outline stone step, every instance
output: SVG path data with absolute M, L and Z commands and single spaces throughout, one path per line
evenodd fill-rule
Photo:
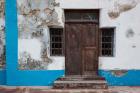
M 82 81 L 84 80 L 72 81 L 64 81 L 58 80 L 54 82 L 54 84 L 53 88 L 58 89 L 107 89 L 107 82 L 104 80 L 90 80 Z
M 67 80 L 71 81 L 84 80 L 105 80 L 105 78 L 98 76 L 65 76 L 67 77 L 63 77 L 56 80 L 58 80 L 69 81 Z
M 30 93 L 119 93 L 115 91 L 110 91 L 106 89 L 56 89 L 42 90 L 43 91 L 39 90 L 35 89 L 37 90 L 31 90 Z

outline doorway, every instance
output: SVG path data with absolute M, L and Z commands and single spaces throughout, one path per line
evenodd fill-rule
M 97 75 L 98 67 L 98 58 L 99 54 L 98 53 L 99 48 L 98 44 L 99 42 L 98 38 L 99 34 L 99 11 L 97 10 L 65 10 L 65 19 L 66 17 L 65 24 L 65 59 L 65 75 L 82 75 L 86 76 L 91 75 Z

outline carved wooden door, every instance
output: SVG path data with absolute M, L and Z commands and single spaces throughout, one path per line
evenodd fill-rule
M 98 69 L 98 25 L 92 22 L 66 22 L 65 27 L 65 50 L 66 60 L 65 64 L 66 68 L 65 74 L 68 75 L 91 75 L 96 73 Z

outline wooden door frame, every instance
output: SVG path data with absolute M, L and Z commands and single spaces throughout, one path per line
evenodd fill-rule
M 80 12 L 78 11 L 83 12 L 94 12 L 98 13 L 98 22 L 92 21 L 81 21 L 83 20 L 79 21 L 76 21 L 72 20 L 74 21 L 69 21 L 65 20 L 64 25 L 64 33 L 63 31 L 64 35 L 64 47 L 65 61 L 65 65 L 66 63 L 67 58 L 66 51 L 66 43 L 65 42 L 67 41 L 65 37 L 66 35 L 66 29 L 65 24 L 70 23 L 92 23 L 97 24 L 98 28 L 97 32 L 98 31 L 96 34 L 98 39 L 97 41 L 96 39 L 97 47 L 98 50 L 97 51 L 98 63 L 97 61 L 98 68 L 97 66 L 97 71 L 98 73 L 99 65 L 99 60 L 100 52 L 99 54 L 100 50 L 100 46 L 99 41 L 100 43 L 100 37 L 99 39 L 100 35 L 99 22 L 99 17 L 100 13 L 98 12 L 101 10 L 97 9 L 64 9 L 64 13 L 69 12 L 74 12 L 72 11 L 76 12 Z M 81 71 L 82 69 L 81 75 L 83 72 L 83 65 L 82 68 Z M 82 54 L 83 56 L 83 51 Z M 83 64 L 83 60 L 82 63 Z M 66 68 L 66 65 L 65 66 Z

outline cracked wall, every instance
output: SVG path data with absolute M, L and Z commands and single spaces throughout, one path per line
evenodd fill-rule
M 4 8 L 5 10 L 4 5 L 4 0 L 0 0 L 0 69 L 3 69 L 5 66 L 5 19 Z
M 19 67 L 17 68 L 24 70 L 44 70 L 44 69 L 48 70 L 48 69 L 53 66 L 50 65 L 56 64 L 54 62 L 55 59 L 54 59 L 50 57 L 49 48 L 49 42 L 50 44 L 49 35 L 49 27 L 63 27 L 63 22 L 61 21 L 62 15 L 62 10 L 60 7 L 59 2 L 57 2 L 54 0 L 17 0 L 18 18 L 18 59 Z M 60 67 L 58 67 L 58 69 L 64 67 L 62 66 Z M 55 69 L 57 69 L 57 65 L 56 67 Z M 61 63 L 57 63 L 59 64 Z M 52 69 L 54 68 L 50 68 Z M 58 65 L 59 66 L 61 65 Z

